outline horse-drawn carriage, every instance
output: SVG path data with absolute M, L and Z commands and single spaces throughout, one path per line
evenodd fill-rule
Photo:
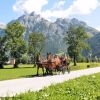
M 58 72 L 62 72 L 64 74 L 67 69 L 68 73 L 70 72 L 69 66 L 69 62 L 67 57 L 64 56 L 60 57 L 56 55 L 55 56 L 51 55 L 51 54 L 50 52 L 47 56 L 47 59 L 45 60 L 41 60 L 39 59 L 40 55 L 37 56 L 37 63 L 36 61 L 37 67 L 37 76 L 39 73 L 38 74 L 39 68 L 42 68 L 43 74 L 43 75 L 48 74 L 46 75 L 50 74 L 53 74 L 53 71 Z M 44 73 L 44 68 L 46 71 L 46 73 Z

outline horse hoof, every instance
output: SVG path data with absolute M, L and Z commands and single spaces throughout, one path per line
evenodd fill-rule
M 70 74 L 70 72 L 67 73 Z
M 43 74 L 44 77 L 46 74 Z

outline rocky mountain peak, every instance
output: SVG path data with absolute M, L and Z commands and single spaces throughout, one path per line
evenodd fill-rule
M 37 32 L 42 33 L 47 37 L 46 42 L 45 52 L 49 52 L 56 53 L 59 51 L 63 51 L 66 52 L 66 47 L 67 49 L 66 45 L 63 40 L 64 37 L 66 32 L 67 32 L 70 25 L 77 26 L 83 26 L 85 28 L 86 32 L 92 35 L 93 36 L 94 36 L 100 32 L 91 27 L 86 24 L 86 23 L 75 18 L 71 19 L 62 18 L 58 18 L 55 22 L 51 22 L 43 18 L 38 14 L 35 14 L 35 12 L 30 13 L 32 14 L 27 14 L 23 15 L 17 19 L 12 21 L 16 21 L 16 20 L 20 22 L 21 24 L 25 26 L 26 30 L 24 34 L 24 38 L 27 40 L 29 36 L 29 34 L 33 32 Z

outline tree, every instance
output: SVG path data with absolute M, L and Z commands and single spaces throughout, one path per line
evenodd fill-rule
M 18 22 L 17 21 L 9 24 L 8 24 L 6 29 L 5 30 L 6 35 L 8 39 L 7 38 L 8 41 L 7 42 L 9 46 L 9 49 L 11 58 L 14 58 L 15 60 L 14 68 L 17 68 L 20 61 L 20 59 L 22 56 L 26 51 L 26 43 L 24 39 L 23 38 L 23 34 L 25 30 L 24 26 L 23 26 Z
M 77 57 L 81 55 L 83 50 L 86 48 L 88 48 L 88 45 L 86 44 L 86 40 L 88 37 L 87 33 L 86 33 L 84 28 L 82 26 L 76 27 L 76 28 L 71 26 L 66 34 L 65 38 L 64 38 L 66 43 L 68 46 L 68 53 L 71 58 L 73 58 L 74 64 L 75 67 L 76 65 L 76 59 L 79 58 Z
M 6 41 L 6 37 L 4 36 L 0 36 L 0 69 L 4 67 L 3 66 L 8 59 L 7 52 L 7 46 L 6 43 L 7 45 Z
M 45 42 L 45 38 L 44 34 L 40 33 L 36 33 L 34 32 L 30 34 L 29 37 L 28 46 L 29 44 L 29 49 L 28 53 L 30 57 L 32 63 L 33 61 L 35 64 L 36 60 L 36 56 L 40 53 L 41 53 L 42 49 L 43 50 Z
M 27 52 L 26 54 L 25 54 L 21 57 L 20 62 L 23 64 L 27 64 L 29 59 Z

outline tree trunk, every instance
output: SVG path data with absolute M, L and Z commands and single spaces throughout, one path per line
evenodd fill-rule
M 74 54 L 74 60 L 73 58 L 74 62 L 74 66 L 76 66 L 76 56 Z
M 3 69 L 3 64 L 0 64 L 0 69 Z
M 18 63 L 15 62 L 15 65 L 14 63 L 13 68 L 18 68 Z

